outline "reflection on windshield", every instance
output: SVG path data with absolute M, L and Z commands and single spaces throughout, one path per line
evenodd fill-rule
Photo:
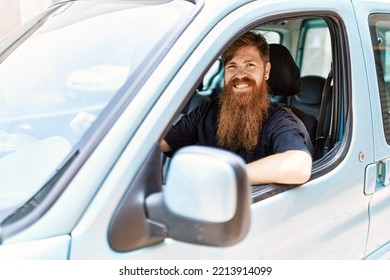
M 92 122 L 112 99 L 125 83 L 145 62 L 154 49 L 164 40 L 164 36 L 177 26 L 183 16 L 191 12 L 193 6 L 188 2 L 179 3 L 170 1 L 165 4 L 144 6 L 114 2 L 90 3 L 82 1 L 64 4 L 64 8 L 57 10 L 27 39 L 4 58 L 0 65 L 0 166 L 6 166 L 10 168 L 0 168 L 0 221 L 28 200 L 56 170 L 89 126 L 74 120 L 81 115 L 95 116 L 87 121 Z

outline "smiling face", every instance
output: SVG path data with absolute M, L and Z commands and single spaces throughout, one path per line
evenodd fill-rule
M 266 81 L 268 79 L 271 66 L 269 62 L 269 47 L 265 39 L 262 35 L 250 32 L 247 32 L 230 45 L 222 55 L 222 60 L 224 63 L 224 75 L 225 85 L 220 97 L 219 109 L 217 127 L 216 133 L 217 143 L 220 147 L 232 149 L 243 148 L 248 151 L 255 149 L 261 140 L 261 132 L 263 124 L 267 117 L 269 108 L 268 87 Z
M 269 62 L 264 63 L 256 46 L 243 46 L 236 50 L 236 51 L 230 60 L 225 63 L 225 72 L 224 76 L 225 82 L 225 87 L 235 94 L 250 94 L 256 87 L 261 88 L 262 84 L 268 79 L 271 66 Z
M 269 102 L 267 85 L 266 81 L 269 76 L 269 72 L 271 67 L 268 61 L 268 46 L 265 40 L 253 34 L 246 34 L 243 38 L 239 40 L 222 55 L 225 62 L 225 85 L 220 98 L 220 104 L 216 134 L 217 138 L 217 142 L 220 147 L 236 149 L 237 148 L 243 148 L 248 151 L 255 149 L 259 142 L 263 123 L 268 115 Z M 264 57 L 262 58 L 260 53 L 263 53 Z M 250 39 L 248 44 L 247 36 Z

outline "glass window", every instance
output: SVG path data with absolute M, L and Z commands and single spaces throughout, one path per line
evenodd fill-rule
M 325 77 L 327 76 L 331 68 L 332 53 L 331 52 L 331 42 L 328 27 L 313 27 L 308 29 L 304 38 L 303 51 L 303 55 L 301 67 L 301 76 L 314 75 Z
M 38 20 L 22 36 L 11 35 L 1 42 L 0 49 L 0 222 L 34 195 L 56 171 L 94 119 L 99 115 L 127 81 L 150 71 L 141 72 L 148 67 L 152 67 L 150 61 L 156 61 L 164 52 L 173 36 L 183 28 L 195 6 L 188 1 L 147 1 L 143 3 L 118 1 L 104 2 L 74 1 L 61 4 L 49 14 Z
M 270 44 L 274 44 L 272 43 L 279 44 L 281 43 L 281 37 L 280 33 L 279 33 L 275 31 L 260 30 L 259 32 L 265 37 L 269 45 Z
M 380 97 L 382 105 L 382 116 L 383 122 L 386 138 L 387 143 L 390 144 L 390 122 L 389 118 L 390 114 L 390 15 L 379 14 L 377 15 L 372 15 L 370 18 L 370 26 L 372 45 L 375 58 L 376 68 L 380 93 Z

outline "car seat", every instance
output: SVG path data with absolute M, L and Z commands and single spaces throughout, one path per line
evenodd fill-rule
M 291 107 L 300 110 L 298 111 L 303 111 L 314 116 L 318 120 L 320 110 L 322 93 L 325 83 L 326 79 L 324 77 L 312 75 L 301 77 L 301 91 L 300 95 L 296 95 L 291 100 Z
M 290 98 L 290 105 L 293 112 L 302 120 L 306 127 L 312 141 L 314 143 L 316 137 L 316 133 L 320 112 L 322 94 L 326 79 L 322 77 L 318 76 L 311 75 L 309 76 L 305 76 L 301 78 L 301 91 L 300 95 L 296 95 Z

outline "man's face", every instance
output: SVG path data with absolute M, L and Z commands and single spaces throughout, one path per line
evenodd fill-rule
M 269 77 L 270 63 L 264 64 L 260 56 L 258 49 L 254 46 L 243 46 L 237 50 L 232 59 L 225 64 L 225 72 L 224 76 L 225 82 L 225 87 L 229 87 L 229 90 L 234 94 L 240 95 L 250 93 L 256 88 L 261 88 L 262 83 Z
M 220 98 L 220 108 L 218 117 L 217 134 L 217 142 L 220 147 L 231 148 L 244 148 L 249 151 L 255 149 L 259 142 L 263 123 L 268 114 L 269 102 L 266 79 L 269 75 L 270 67 L 270 63 L 264 64 L 256 47 L 245 46 L 237 50 L 232 59 L 225 64 L 225 86 Z

